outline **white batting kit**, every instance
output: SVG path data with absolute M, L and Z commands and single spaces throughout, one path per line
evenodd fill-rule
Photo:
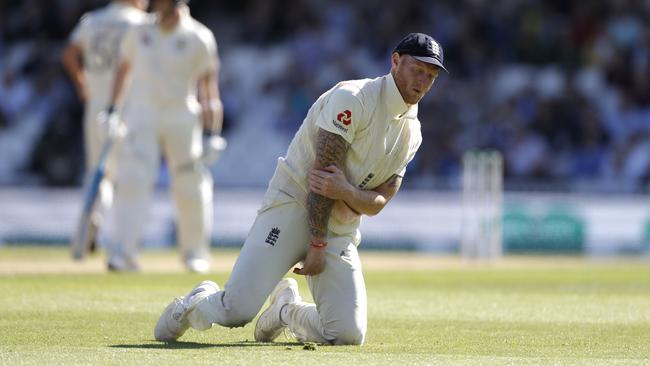
M 373 190 L 395 174 L 403 175 L 406 166 L 413 158 L 421 142 L 420 122 L 417 118 L 417 104 L 409 108 L 403 101 L 391 74 L 379 78 L 341 82 L 325 93 L 315 102 L 289 147 L 286 157 L 280 159 L 255 221 L 244 244 L 225 289 L 207 297 L 196 305 L 189 317 L 191 325 L 196 329 L 205 329 L 213 323 L 231 327 L 244 325 L 254 318 L 277 283 L 292 267 L 306 255 L 310 238 L 306 200 L 308 193 L 308 175 L 314 164 L 316 137 L 320 128 L 341 136 L 351 144 L 346 157 L 344 172 L 349 181 L 361 189 Z M 322 274 L 306 277 L 316 304 L 300 302 L 287 304 L 288 327 L 299 340 L 338 344 L 362 344 L 365 336 L 367 323 L 366 291 L 357 249 L 361 237 L 358 229 L 361 218 L 339 201 L 332 212 L 328 226 L 325 269 Z
M 109 106 L 110 96 L 114 81 L 118 60 L 120 43 L 124 35 L 130 27 L 144 22 L 148 15 L 144 12 L 129 5 L 113 2 L 107 6 L 84 15 L 73 31 L 70 37 L 70 43 L 77 45 L 82 50 L 87 96 L 84 115 L 84 140 L 86 151 L 86 163 L 88 172 L 97 165 L 101 149 L 107 136 L 97 122 L 97 116 Z M 111 204 L 113 193 L 112 185 L 110 181 L 115 173 L 115 159 L 112 153 L 107 164 L 106 174 L 108 179 L 104 179 L 100 187 L 100 201 L 104 210 Z
M 198 259 L 209 260 L 209 238 L 213 218 L 212 197 L 213 182 L 209 172 L 200 161 L 202 150 L 202 125 L 200 119 L 201 108 L 196 95 L 199 78 L 217 67 L 217 46 L 212 32 L 190 16 L 188 10 L 184 7 L 179 24 L 170 32 L 163 32 L 154 19 L 140 26 L 132 28 L 125 37 L 121 49 L 122 59 L 130 62 L 132 69 L 129 93 L 131 100 L 122 113 L 128 130 L 120 151 L 114 207 L 110 220 L 111 238 L 109 245 L 109 264 L 112 260 L 132 263 L 136 260 L 138 243 L 141 238 L 151 195 L 157 176 L 161 152 L 165 159 L 171 175 L 171 188 L 176 207 L 178 228 L 178 243 L 185 260 Z

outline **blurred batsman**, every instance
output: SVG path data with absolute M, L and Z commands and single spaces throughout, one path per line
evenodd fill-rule
M 374 215 L 379 213 L 399 189 L 407 165 L 413 158 L 422 141 L 417 103 L 429 91 L 443 66 L 443 49 L 433 38 L 421 33 L 413 33 L 405 37 L 392 52 L 390 73 L 378 78 L 340 82 L 318 98 L 311 108 L 289 147 L 286 157 L 280 159 L 253 225 L 223 291 L 212 281 L 203 281 L 184 297 L 176 298 L 163 312 L 154 330 L 156 340 L 168 341 L 177 339 L 190 327 L 200 330 L 208 329 L 215 323 L 229 327 L 242 326 L 253 320 L 270 294 L 270 306 L 260 315 L 255 328 L 255 340 L 270 343 L 287 327 L 299 340 L 331 344 L 362 344 L 365 338 L 367 323 L 367 296 L 357 248 L 361 240 L 359 229 L 362 215 Z M 315 303 L 302 302 L 295 279 L 281 279 L 300 260 L 303 265 L 293 269 L 294 274 L 305 275 Z
M 226 142 L 219 136 L 222 124 L 223 110 L 218 88 L 217 76 L 219 65 L 216 41 L 211 31 L 190 16 L 186 1 L 154 0 L 152 4 L 156 15 L 149 22 L 131 29 L 126 35 L 121 45 L 119 66 L 111 100 L 114 105 L 120 99 L 131 76 L 128 91 L 129 100 L 121 114 L 127 126 L 127 132 L 119 151 L 119 166 L 116 181 L 115 200 L 108 224 L 108 266 L 110 270 L 129 271 L 138 269 L 137 253 L 147 215 L 148 207 L 157 176 L 161 153 L 167 164 L 171 177 L 171 187 L 177 212 L 177 238 L 185 265 L 190 271 L 207 272 L 210 264 L 209 241 L 213 216 L 213 181 L 206 165 L 214 161 Z
M 74 30 L 63 53 L 63 63 L 75 86 L 78 96 L 85 105 L 84 122 L 84 140 L 86 152 L 86 160 L 87 182 L 99 162 L 102 148 L 113 127 L 108 121 L 108 116 L 104 112 L 110 104 L 110 96 L 115 77 L 120 43 L 130 26 L 144 23 L 147 15 L 144 11 L 148 6 L 148 0 L 115 0 L 107 6 L 84 15 Z M 104 212 L 110 207 L 113 195 L 112 179 L 115 173 L 116 166 L 115 154 L 108 153 L 106 174 L 99 183 L 97 194 L 97 210 L 94 206 L 89 222 L 91 235 L 87 238 L 91 243 L 75 243 L 76 246 L 94 245 L 95 234 L 102 220 Z M 80 253 L 82 248 L 72 248 Z

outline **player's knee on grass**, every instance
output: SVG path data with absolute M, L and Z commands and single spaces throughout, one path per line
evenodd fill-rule
M 324 332 L 327 339 L 332 339 L 332 343 L 336 345 L 360 345 L 364 343 L 366 328 L 361 322 L 356 319 L 347 319 L 345 320 L 339 320 L 326 324 L 324 328 Z
M 242 327 L 252 321 L 259 311 L 260 307 L 251 305 L 251 301 L 247 301 L 241 297 L 233 296 L 228 296 L 231 294 L 227 294 L 222 298 L 224 309 L 223 318 L 218 321 L 220 325 L 228 327 Z
M 216 323 L 222 326 L 231 328 L 236 327 L 242 327 L 250 322 L 256 316 L 259 309 L 253 309 L 250 305 L 246 306 L 246 302 L 229 300 L 228 297 L 224 291 L 220 291 L 211 295 L 196 305 L 192 312 L 190 321 L 193 328 L 200 330 L 209 328 L 209 325 Z

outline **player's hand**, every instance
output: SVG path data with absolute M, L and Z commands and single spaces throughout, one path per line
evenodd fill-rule
M 349 183 L 343 172 L 336 165 L 331 165 L 321 169 L 313 169 L 309 175 L 309 187 L 311 191 L 325 197 L 335 200 L 345 200 L 349 193 L 354 187 Z
M 311 247 L 311 245 L 303 262 L 303 268 L 297 268 L 299 267 L 294 268 L 293 273 L 301 275 L 307 275 L 312 276 L 317 275 L 323 272 L 325 268 L 325 253 L 326 251 L 324 247 L 319 248 Z
M 221 154 L 227 146 L 227 140 L 221 136 L 217 134 L 203 134 L 203 147 L 202 160 L 205 165 L 209 166 L 215 163 L 219 158 Z

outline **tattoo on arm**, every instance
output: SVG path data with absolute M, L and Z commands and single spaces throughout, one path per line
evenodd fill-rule
M 309 219 L 310 232 L 312 236 L 322 238 L 326 237 L 327 231 L 327 224 L 334 202 L 333 200 L 322 196 L 312 192 L 308 194 L 307 200 Z
M 316 154 L 314 167 L 318 169 L 334 164 L 341 169 L 349 144 L 342 136 L 320 129 L 319 129 L 316 141 Z
M 319 129 L 316 141 L 316 148 L 314 168 L 319 169 L 333 164 L 340 168 L 342 165 L 349 145 L 345 139 L 340 136 L 321 129 Z M 308 210 L 310 231 L 312 236 L 322 238 L 326 236 L 327 230 L 327 225 L 334 200 L 325 197 L 310 191 L 307 197 L 307 206 Z

